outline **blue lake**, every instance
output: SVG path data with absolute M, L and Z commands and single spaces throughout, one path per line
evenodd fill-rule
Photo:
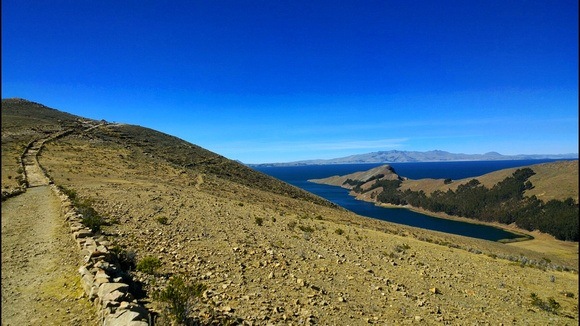
M 371 203 L 358 200 L 348 194 L 348 190 L 338 187 L 312 183 L 306 180 L 346 174 L 367 170 L 383 164 L 342 164 L 338 165 L 317 165 L 282 167 L 253 167 L 257 170 L 322 197 L 360 215 L 396 223 L 487 240 L 496 241 L 503 239 L 512 239 L 521 236 L 498 228 L 438 218 L 414 212 L 406 209 L 378 207 Z M 459 162 L 432 162 L 410 163 L 389 163 L 399 175 L 412 179 L 431 178 L 450 178 L 454 180 L 478 176 L 501 169 L 524 166 L 555 161 L 553 160 L 519 160 L 515 161 L 481 161 Z

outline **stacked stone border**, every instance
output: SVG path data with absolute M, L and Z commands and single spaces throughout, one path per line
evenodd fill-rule
M 146 326 L 150 324 L 150 318 L 148 310 L 143 306 L 139 304 L 129 290 L 129 284 L 123 282 L 123 272 L 115 257 L 108 248 L 111 244 L 104 236 L 95 234 L 82 224 L 82 215 L 77 211 L 69 197 L 53 184 L 51 188 L 61 201 L 65 220 L 68 222 L 73 238 L 76 242 L 83 258 L 83 263 L 79 269 L 81 284 L 89 300 L 95 303 L 99 311 L 99 318 L 103 321 L 103 325 L 114 326 L 128 325 L 133 326 Z

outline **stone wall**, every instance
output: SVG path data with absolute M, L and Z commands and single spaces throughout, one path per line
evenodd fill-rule
M 79 270 L 82 286 L 88 298 L 97 305 L 100 317 L 104 325 L 115 326 L 125 325 L 138 326 L 149 326 L 150 316 L 146 308 L 139 304 L 130 291 L 130 285 L 124 282 L 124 274 L 114 256 L 109 250 L 110 242 L 103 236 L 96 235 L 81 223 L 83 217 L 76 209 L 67 195 L 60 191 L 55 185 L 51 185 L 52 189 L 62 202 L 63 214 L 68 223 L 79 250 L 83 258 L 83 262 Z

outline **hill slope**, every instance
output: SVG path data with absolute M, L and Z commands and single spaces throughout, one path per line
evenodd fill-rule
M 411 323 L 416 322 L 456 324 L 461 323 L 577 323 L 578 274 L 568 271 L 576 269 L 577 260 L 508 246 L 502 244 L 423 230 L 360 217 L 319 198 L 182 140 L 148 129 L 136 126 L 93 122 L 91 129 L 72 119 L 64 124 L 55 120 L 45 127 L 9 108 L 3 99 L 2 106 L 3 164 L 18 159 L 19 151 L 4 151 L 5 118 L 9 126 L 18 126 L 14 119 L 23 119 L 30 134 L 41 135 L 70 128 L 74 131 L 46 144 L 38 159 L 55 184 L 74 191 L 104 217 L 108 224 L 102 226 L 103 232 L 127 259 L 139 263 L 146 257 L 158 258 L 161 264 L 152 276 L 133 268 L 131 275 L 144 292 L 138 299 L 158 314 L 158 325 L 167 323 L 168 313 L 153 294 L 166 287 L 170 277 L 181 275 L 190 282 L 201 282 L 208 288 L 191 309 L 191 315 L 203 320 L 219 315 L 259 325 L 316 323 L 323 324 Z M 544 301 L 554 298 L 562 307 L 554 314 L 531 302 L 531 292 Z M 25 143 L 31 137 L 11 138 L 7 132 L 6 144 Z M 21 101 L 19 113 L 33 105 Z

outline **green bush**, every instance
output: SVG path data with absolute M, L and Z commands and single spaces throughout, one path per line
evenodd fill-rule
M 139 271 L 152 275 L 154 275 L 156 271 L 160 266 L 161 268 L 161 263 L 159 259 L 155 257 L 151 256 L 146 256 L 141 260 L 137 263 L 136 268 Z
M 300 225 L 299 228 L 301 230 L 304 232 L 309 233 L 311 233 L 315 230 L 310 226 L 306 226 Z
M 78 200 L 73 201 L 79 213 L 83 216 L 81 223 L 85 226 L 91 229 L 92 232 L 98 232 L 101 230 L 101 226 L 105 224 L 105 221 L 91 205 L 91 202 L 88 200 L 83 201 L 76 199 Z
M 344 230 L 340 228 L 337 228 L 335 231 L 336 234 L 340 235 L 344 234 Z
M 539 298 L 536 293 L 531 293 L 530 298 L 531 296 L 531 304 L 541 309 L 552 313 L 557 314 L 557 312 L 560 308 L 560 304 L 552 298 L 548 298 L 548 301 L 546 302 Z
M 262 226 L 263 222 L 263 218 L 259 217 L 255 217 L 255 222 L 258 226 Z
M 82 217 L 81 223 L 85 226 L 91 229 L 91 231 L 95 233 L 100 231 L 102 225 L 105 225 L 105 221 L 99 214 L 92 206 L 92 200 L 88 199 L 80 199 L 77 194 L 75 190 L 67 188 L 63 186 L 57 187 L 66 195 L 67 195 Z
M 166 216 L 160 216 L 156 218 L 157 220 L 160 224 L 165 225 L 169 224 L 168 219 Z
M 58 186 L 58 187 L 64 194 L 68 196 L 71 201 L 75 201 L 77 197 L 77 194 L 75 190 L 70 189 L 66 188 L 63 186 Z
M 200 283 L 196 283 L 192 285 L 188 285 L 181 276 L 176 276 L 169 280 L 168 286 L 163 290 L 153 296 L 158 300 L 168 304 L 168 310 L 173 319 L 178 323 L 185 324 L 187 321 L 188 316 L 187 316 L 192 304 L 192 299 L 200 296 L 206 288 L 206 286 Z

